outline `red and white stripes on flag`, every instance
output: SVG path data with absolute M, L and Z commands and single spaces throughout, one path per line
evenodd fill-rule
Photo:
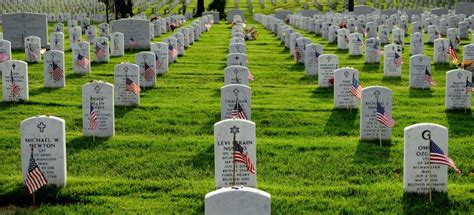
M 144 66 L 144 76 L 146 80 L 154 80 L 152 79 L 156 76 L 155 72 L 152 67 L 150 67 L 145 61 Z
M 0 53 L 0 63 L 3 62 L 10 60 L 9 55 L 8 57 L 7 53 Z
M 254 76 L 253 75 L 250 71 L 249 69 L 248 74 L 247 79 L 248 77 L 248 79 L 253 81 L 254 80 Z
M 15 80 L 14 79 L 12 71 L 10 74 L 11 80 L 10 78 L 11 84 L 11 94 L 14 96 L 18 96 L 20 93 L 20 88 L 17 84 Z
M 139 94 L 141 90 L 136 82 L 135 82 L 129 78 L 127 76 L 126 81 L 126 90 L 131 92 L 135 94 L 135 95 L 139 95 Z
M 34 193 L 36 191 L 48 183 L 47 179 L 43 173 L 40 169 L 32 155 L 31 155 L 28 168 L 28 172 L 26 176 L 25 183 L 30 194 Z
M 385 112 L 385 110 L 379 102 L 377 102 L 377 107 L 376 120 L 381 123 L 385 125 L 385 126 L 389 128 L 393 128 L 395 124 L 395 122 L 392 118 L 390 114 L 387 112 Z
M 449 53 L 452 59 L 452 62 L 457 65 L 457 64 L 461 63 L 460 62 L 455 49 L 451 41 L 448 48 L 448 53 Z
M 77 65 L 84 69 L 88 68 L 90 63 L 90 62 L 86 57 L 81 55 L 80 53 L 77 57 L 76 62 Z
M 234 141 L 234 146 L 233 159 L 235 162 L 239 162 L 245 164 L 247 168 L 247 171 L 251 173 L 251 174 L 255 174 L 256 172 L 256 168 L 255 166 L 249 157 L 247 152 L 244 152 L 244 150 L 242 146 L 236 141 Z
M 461 173 L 461 171 L 450 158 L 446 155 L 445 154 L 434 141 L 430 140 L 430 163 L 433 164 L 437 164 L 446 165 L 453 168 L 457 173 Z
M 52 78 L 56 81 L 57 81 L 63 78 L 63 74 L 64 74 L 63 70 L 54 62 L 53 61 L 52 66 L 49 70 L 49 73 Z

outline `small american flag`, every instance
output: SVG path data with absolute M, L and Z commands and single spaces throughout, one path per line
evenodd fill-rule
M 94 108 L 91 100 L 93 99 L 90 96 L 90 104 L 89 121 L 89 126 L 91 130 L 95 130 L 97 126 L 97 114 Z
M 96 56 L 100 58 L 104 58 L 106 55 L 106 51 L 105 53 L 104 49 L 101 48 L 97 46 L 96 45 L 95 50 Z
M 400 67 L 402 64 L 402 60 L 401 56 L 397 53 L 395 53 L 395 56 L 393 62 L 396 67 Z
M 470 81 L 466 79 L 466 90 L 465 88 L 466 94 L 470 94 L 470 93 L 474 92 L 472 86 L 472 82 L 470 82 Z
M 256 167 L 248 156 L 248 153 L 243 151 L 245 150 L 243 148 L 237 141 L 234 141 L 233 146 L 234 144 L 233 160 L 236 162 L 240 162 L 246 165 L 247 169 L 247 171 L 251 173 L 251 174 L 255 174 L 256 172 Z
M 172 58 L 176 58 L 178 53 L 176 48 L 174 48 L 170 43 L 169 48 L 169 56 Z
M 49 69 L 49 73 L 52 78 L 56 81 L 61 80 L 59 79 L 63 78 L 64 71 L 63 73 L 63 71 L 53 60 L 51 68 Z
M 349 37 L 346 35 L 344 36 L 345 38 L 346 43 L 347 43 L 351 42 L 349 41 Z
M 9 59 L 9 55 L 8 57 L 7 53 L 0 53 L 0 63 L 3 62 L 10 60 Z
M 10 74 L 11 80 L 11 94 L 14 96 L 18 96 L 20 93 L 20 88 L 17 84 L 15 80 L 14 79 L 12 71 Z
M 127 77 L 126 80 L 126 90 L 131 92 L 135 94 L 135 95 L 139 95 L 140 91 L 141 91 L 138 85 L 134 81 Z
M 375 42 L 374 44 L 373 51 L 375 54 L 379 55 L 383 54 L 382 53 L 379 43 L 378 45 L 378 42 Z
M 159 58 L 157 54 L 155 55 L 156 67 L 155 67 L 157 70 L 160 69 L 162 64 L 160 60 L 159 59 Z
M 76 62 L 76 64 L 85 69 L 88 68 L 90 61 L 84 56 L 80 54 L 78 54 Z
M 32 48 L 29 48 L 28 50 L 28 54 L 31 60 L 34 60 L 38 58 L 38 56 Z
M 435 38 L 438 38 L 436 39 L 441 38 L 441 34 L 437 31 L 435 31 Z
M 456 44 L 460 44 L 461 42 L 460 38 L 457 36 L 455 38 L 455 42 Z
M 429 70 L 428 67 L 428 65 L 425 70 L 425 74 L 424 79 L 432 86 L 436 86 L 436 81 L 433 80 L 432 75 L 431 75 Z
M 234 118 L 243 119 L 247 119 L 247 117 L 243 109 L 238 101 L 237 101 L 232 112 L 231 111 L 231 116 Z
M 144 66 L 144 76 L 146 80 L 152 80 L 155 76 L 155 72 L 152 67 L 150 67 L 145 61 Z
M 131 37 L 129 41 L 129 45 L 131 48 L 135 48 L 137 44 L 137 43 L 133 37 Z
M 377 107 L 376 120 L 381 123 L 390 128 L 394 127 L 395 121 L 394 121 L 389 113 L 385 112 L 385 110 L 379 102 L 377 102 Z
M 360 84 L 359 80 L 357 79 L 353 76 L 353 78 L 351 88 L 350 90 L 352 95 L 358 98 L 359 99 L 361 99 L 361 92 L 363 88 Z
M 34 193 L 36 191 L 48 183 L 47 179 L 43 173 L 40 169 L 35 160 L 32 152 L 30 159 L 28 168 L 28 172 L 26 176 L 25 183 L 30 194 Z
M 254 76 L 253 75 L 250 71 L 249 69 L 247 77 L 248 79 L 253 81 L 254 80 Z
M 334 86 L 334 77 L 332 77 L 328 79 L 328 85 L 332 87 Z
M 297 64 L 299 62 L 302 56 L 302 50 L 301 52 L 300 48 L 295 48 L 294 53 L 294 60 Z
M 457 173 L 461 173 L 461 170 L 457 168 L 455 164 L 442 150 L 434 141 L 430 140 L 430 163 L 433 164 L 437 164 L 446 165 L 453 168 Z
M 450 55 L 452 59 L 452 62 L 457 65 L 457 64 L 461 63 L 460 62 L 458 58 L 457 53 L 451 41 L 450 42 L 448 49 L 448 52 Z

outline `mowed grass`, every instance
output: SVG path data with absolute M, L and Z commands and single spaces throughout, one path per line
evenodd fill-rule
M 29 64 L 30 101 L 18 104 L 0 103 L 0 213 L 122 213 L 203 214 L 205 194 L 214 190 L 213 124 L 220 120 L 220 89 L 223 85 L 223 77 L 230 36 L 230 26 L 222 23 L 217 24 L 179 58 L 177 63 L 171 65 L 168 73 L 158 78 L 156 87 L 142 91 L 140 107 L 131 108 L 115 107 L 116 136 L 109 139 L 93 139 L 82 136 L 81 86 L 91 80 L 102 80 L 113 83 L 113 65 L 126 61 L 134 62 L 134 52 L 127 51 L 126 56 L 112 59 L 108 64 L 94 64 L 90 75 L 81 76 L 72 74 L 71 50 L 66 51 L 67 85 L 64 89 L 47 89 L 43 87 L 43 64 Z M 248 66 L 256 78 L 250 84 L 252 91 L 252 118 L 257 126 L 257 187 L 272 194 L 272 211 L 276 214 L 353 213 L 364 214 L 386 213 L 431 214 L 458 213 L 472 214 L 473 210 L 473 122 L 472 112 L 444 112 L 444 88 L 445 72 L 455 67 L 448 65 L 434 66 L 434 78 L 439 85 L 430 90 L 409 90 L 408 85 L 408 50 L 404 51 L 402 79 L 383 79 L 383 64 L 365 65 L 362 57 L 348 57 L 348 51 L 338 51 L 335 45 L 308 34 L 310 39 L 325 46 L 324 53 L 338 53 L 342 66 L 350 66 L 360 70 L 360 80 L 364 86 L 383 85 L 393 90 L 393 116 L 397 123 L 392 135 L 392 141 L 379 148 L 378 143 L 359 141 L 359 115 L 358 111 L 334 110 L 332 90 L 317 88 L 317 78 L 304 76 L 304 67 L 295 63 L 279 40 L 262 26 L 252 21 L 245 2 L 241 1 L 240 7 L 245 9 L 248 23 L 257 27 L 260 37 L 255 41 L 247 41 Z M 42 114 L 49 114 L 66 119 L 68 184 L 65 188 L 45 187 L 36 196 L 42 207 L 31 208 L 31 198 L 22 184 L 19 123 L 26 118 Z M 449 128 L 449 154 L 464 174 L 456 174 L 450 169 L 448 194 L 435 193 L 433 205 L 428 203 L 428 195 L 403 194 L 403 127 L 422 122 L 438 123 Z M 14 59 L 25 60 L 24 52 L 14 51 Z M 425 44 L 427 54 L 432 56 L 432 47 Z M 154 39 L 160 41 L 170 33 Z M 267 1 L 267 10 L 271 10 L 271 3 Z M 258 8 L 258 1 L 254 1 L 254 9 Z M 229 9 L 233 1 L 227 1 Z M 297 6 L 289 3 L 288 8 Z

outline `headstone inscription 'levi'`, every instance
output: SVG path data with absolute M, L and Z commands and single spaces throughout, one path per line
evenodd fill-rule
M 445 90 L 446 88 L 445 99 L 445 110 L 462 109 L 471 109 L 472 80 L 472 73 L 468 71 L 460 69 L 455 69 L 457 70 L 452 70 L 446 73 L 446 85 Z M 471 90 L 471 92 L 468 91 Z
M 89 43 L 87 42 L 78 42 L 73 44 L 72 45 L 71 49 L 72 47 L 73 67 L 73 72 L 79 74 L 87 74 L 91 72 L 90 51 Z
M 248 86 L 249 84 L 248 78 L 249 72 L 247 67 L 239 66 L 229 66 L 224 69 L 224 85 L 236 84 L 240 84 Z
M 430 78 L 432 81 L 431 62 L 431 58 L 425 55 L 415 55 L 410 57 L 409 80 L 409 84 L 410 88 L 418 88 L 423 89 L 430 88 L 431 84 L 434 84 L 434 82 L 430 82 Z
M 65 122 L 63 119 L 52 116 L 36 116 L 27 119 L 21 122 L 21 146 L 22 168 L 22 174 L 24 179 L 26 179 L 31 156 L 32 156 L 47 179 L 48 184 L 53 184 L 59 186 L 65 186 L 67 181 L 66 150 L 66 141 Z
M 83 132 L 84 136 L 111 137 L 113 137 L 115 133 L 114 110 L 114 87 L 112 84 L 100 81 L 93 81 L 93 82 L 86 84 L 82 86 L 82 99 L 83 121 Z
M 221 120 L 232 118 L 241 118 L 251 120 L 251 89 L 247 86 L 240 84 L 231 84 L 225 86 L 221 88 Z
M 25 13 L 13 13 L 11 14 L 3 14 L 3 27 L 4 39 L 10 41 L 12 49 L 20 50 L 24 48 L 24 39 L 29 36 L 38 36 L 41 40 L 41 47 L 46 48 L 48 40 L 48 34 L 47 17 L 45 14 Z
M 360 140 L 378 140 L 379 138 L 383 140 L 390 140 L 391 134 L 391 129 L 385 126 L 376 120 L 377 116 L 377 109 L 383 110 L 384 113 L 390 115 L 392 112 L 392 91 L 386 87 L 376 86 L 369 87 L 365 87 L 362 91 L 361 98 L 360 129 Z
M 351 87 L 354 81 L 358 80 L 358 71 L 352 68 L 344 68 L 338 69 L 334 71 L 334 108 L 351 108 L 358 109 L 358 98 L 351 94 Z
M 248 120 L 236 119 L 227 119 L 219 122 L 214 125 L 214 140 L 215 174 L 215 184 L 217 189 L 224 187 L 236 186 L 256 187 L 256 169 L 257 165 L 256 154 L 256 144 L 255 123 Z M 246 164 L 239 162 L 233 162 L 233 158 L 236 154 L 240 156 L 247 156 L 250 160 L 251 163 Z M 235 173 L 233 171 L 235 166 Z M 249 172 L 249 167 L 251 168 Z
M 13 60 L 11 61 L 7 61 L 1 64 L 0 65 L 2 68 L 2 75 L 3 97 L 3 101 L 7 102 L 11 101 L 15 102 L 21 100 L 25 100 L 25 101 L 29 99 L 28 76 L 28 66 L 26 62 L 22 61 Z
M 126 49 L 150 49 L 150 23 L 148 20 L 132 19 L 122 19 L 111 22 L 111 26 L 112 32 L 120 32 L 124 34 L 125 46 Z
M 318 73 L 318 86 L 324 88 L 329 87 L 333 87 L 334 85 L 334 70 L 338 69 L 339 64 L 339 60 L 337 55 L 331 54 L 323 54 L 319 56 Z
M 236 215 L 254 214 L 265 215 L 271 215 L 271 195 L 268 193 L 254 188 L 246 187 L 229 187 L 216 190 L 205 195 L 205 215 L 221 215 L 219 214 Z
M 64 54 L 62 51 L 54 50 L 50 50 L 52 51 L 48 51 L 45 53 L 44 62 L 44 87 L 55 88 L 61 88 L 65 86 L 65 61 Z
M 114 101 L 116 106 L 124 106 L 139 105 L 140 101 L 140 88 L 139 90 L 140 82 L 139 69 L 138 65 L 134 64 L 123 63 L 115 65 L 114 72 L 115 85 L 114 86 L 115 91 L 114 94 Z
M 447 165 L 431 164 L 430 159 L 430 149 L 435 143 L 447 156 L 448 150 L 448 129 L 445 127 L 440 125 L 429 123 L 421 123 L 409 126 L 404 129 L 404 168 L 403 172 L 404 180 L 404 192 L 427 193 L 431 190 L 442 192 L 447 192 L 448 177 L 447 176 Z

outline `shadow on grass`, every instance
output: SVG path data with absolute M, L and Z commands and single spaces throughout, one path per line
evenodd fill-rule
M 90 203 L 90 200 L 84 199 L 77 194 L 60 192 L 61 187 L 60 189 L 54 185 L 48 185 L 41 188 L 35 193 L 36 197 L 36 205 L 58 205 L 79 204 L 83 204 Z M 19 183 L 14 185 L 16 186 L 6 192 L 2 192 L 0 195 L 0 207 L 12 205 L 19 207 L 32 207 L 32 195 L 30 195 L 23 184 Z
M 311 84 L 315 86 L 317 85 L 318 77 L 319 76 L 313 75 L 306 75 L 302 77 L 298 80 L 299 85 L 300 84 Z
M 402 202 L 403 206 L 403 210 L 404 214 L 450 214 L 450 207 L 455 207 L 452 202 L 449 201 L 448 193 L 432 192 L 432 201 L 430 204 L 428 194 L 406 193 L 403 194 Z
M 449 130 L 450 134 L 450 136 L 454 135 L 455 136 L 472 136 L 473 134 L 472 128 L 473 128 L 474 123 L 474 118 L 470 109 L 466 109 L 466 111 L 463 109 L 458 109 L 456 110 L 450 110 L 445 112 L 448 123 Z
M 43 93 L 52 93 L 50 92 L 61 90 L 61 88 L 48 88 L 42 87 L 44 88 L 37 88 L 33 90 L 30 90 L 29 92 L 29 96 L 34 96 L 39 95 Z
M 76 79 L 80 79 L 84 77 L 86 75 L 84 74 L 73 73 L 70 73 L 66 74 L 66 82 L 67 80 Z
M 431 98 L 433 96 L 434 90 L 428 88 L 426 89 L 419 89 L 409 88 L 409 97 L 412 98 Z
M 322 98 L 326 99 L 331 98 L 332 100 L 333 96 L 333 89 L 331 88 L 323 88 L 316 86 L 316 87 L 312 92 L 311 98 Z
M 400 85 L 402 80 L 402 78 L 400 77 L 383 77 L 382 79 L 382 83 L 390 85 Z
M 379 63 L 364 63 L 362 69 L 361 73 L 377 73 L 379 70 L 381 66 L 381 64 Z
M 360 165 L 369 163 L 375 165 L 387 163 L 389 162 L 390 154 L 390 146 L 392 145 L 391 140 L 386 140 L 382 141 L 382 146 L 380 146 L 379 140 L 360 140 L 355 153 L 355 157 L 354 162 Z
M 202 148 L 204 148 L 204 150 L 200 151 L 197 153 L 190 159 L 186 162 L 186 166 L 188 166 L 195 170 L 197 169 L 202 170 L 205 172 L 210 172 L 207 170 L 215 168 L 214 167 L 214 146 L 213 144 L 209 144 Z
M 140 107 L 136 105 L 130 105 L 128 106 L 115 106 L 115 118 L 124 118 L 125 115 L 131 111 L 134 111 L 132 110 L 136 109 Z M 156 108 L 156 111 L 159 111 L 159 107 L 153 107 Z
M 71 141 L 68 142 L 67 146 L 67 150 L 68 154 L 74 154 L 79 152 L 83 150 L 92 150 L 98 147 L 103 146 L 106 144 L 104 143 L 110 139 L 106 137 L 103 138 L 99 137 L 95 137 L 95 141 L 92 136 L 81 136 L 76 138 L 75 138 Z
M 304 68 L 304 64 L 298 63 L 295 62 L 295 63 L 291 65 L 290 70 L 290 72 L 299 72 L 304 71 L 305 67 Z
M 215 123 L 221 121 L 221 119 L 220 112 L 216 111 L 214 111 L 211 116 L 208 116 L 209 120 L 205 122 L 201 128 L 199 133 L 203 135 L 213 135 L 213 131 L 214 125 Z
M 357 135 L 358 131 L 353 128 L 356 128 L 355 124 L 357 116 L 358 110 L 356 109 L 333 109 L 329 118 L 328 118 L 324 127 L 324 134 L 331 136 L 342 136 Z
M 456 67 L 453 63 L 453 65 L 449 63 L 438 63 L 434 64 L 434 70 L 432 71 L 437 72 L 441 72 L 445 73 L 449 71 L 450 70 L 456 69 Z

